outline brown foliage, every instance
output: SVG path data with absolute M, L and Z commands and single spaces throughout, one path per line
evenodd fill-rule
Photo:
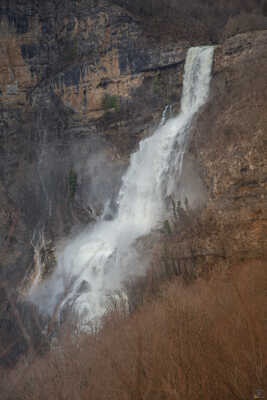
M 265 311 L 267 282 L 263 263 L 258 262 L 253 265 L 246 265 L 231 274 L 221 274 L 208 282 L 199 279 L 192 285 L 186 286 L 178 279 L 164 285 L 159 296 L 153 300 L 145 301 L 142 307 L 129 315 L 122 303 L 115 302 L 104 319 L 102 329 L 74 336 L 66 327 L 61 343 L 42 358 L 36 359 L 31 365 L 24 361 L 7 377 L 2 377 L 2 399 L 22 400 L 87 399 L 157 400 L 172 399 L 251 399 L 255 388 L 262 388 L 266 390 L 267 374 L 266 364 L 267 350 L 266 316 Z

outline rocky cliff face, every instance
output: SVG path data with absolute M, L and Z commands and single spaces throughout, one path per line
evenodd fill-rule
M 141 22 L 122 8 L 107 0 L 95 2 L 50 0 L 45 2 L 22 0 L 14 2 L 6 0 L 0 7 L 0 115 L 0 202 L 1 278 L 17 283 L 34 271 L 34 251 L 40 232 L 44 232 L 47 241 L 54 241 L 68 233 L 73 225 L 89 222 L 103 205 L 110 193 L 115 196 L 129 154 L 160 119 L 161 114 L 166 104 L 172 104 L 174 112 L 178 112 L 185 56 L 189 44 L 185 42 L 161 44 L 145 34 Z M 184 232 L 181 240 L 174 243 L 177 252 L 186 252 L 189 244 L 195 253 L 204 250 L 212 254 L 262 256 L 266 247 L 266 128 L 267 87 L 266 56 L 267 33 L 263 31 L 233 37 L 217 48 L 215 57 L 211 99 L 197 118 L 190 146 L 187 165 L 198 171 L 208 199 L 207 207 L 202 211 L 205 228 L 199 236 L 199 227 Z M 48 259 L 52 249 L 43 247 L 43 257 Z M 204 257 L 201 262 L 206 265 L 215 261 Z M 97 187 L 95 178 L 96 174 L 100 179 Z M 108 177 L 110 173 L 113 177 L 111 183 Z
M 209 189 L 210 204 L 217 216 L 219 231 L 224 237 L 224 244 L 227 254 L 248 259 L 262 258 L 266 257 L 267 243 L 267 122 L 266 114 L 267 108 L 267 76 L 266 71 L 267 55 L 266 51 L 267 35 L 266 31 L 239 35 L 230 39 L 221 47 L 217 49 L 215 61 L 214 76 L 212 91 L 212 99 L 205 114 L 206 121 L 199 121 L 199 130 L 195 134 L 192 146 L 201 166 L 204 181 Z
M 176 256 L 189 260 L 189 267 L 198 266 L 204 271 L 217 265 L 236 265 L 245 262 L 256 263 L 256 260 L 266 260 L 267 242 L 267 99 L 267 76 L 266 71 L 267 55 L 266 51 L 267 30 L 233 36 L 215 50 L 215 55 L 210 100 L 196 119 L 190 146 L 185 165 L 185 174 L 193 170 L 198 172 L 206 190 L 206 203 L 200 214 L 184 217 L 184 222 L 179 229 L 179 234 L 172 239 L 172 250 Z
M 88 188 L 95 187 L 93 176 L 97 174 L 103 177 L 105 169 L 114 175 L 114 181 L 118 183 L 129 154 L 136 146 L 140 138 L 147 134 L 159 120 L 165 105 L 172 104 L 174 110 L 178 110 L 187 43 L 169 43 L 168 47 L 163 47 L 145 35 L 139 21 L 126 11 L 108 1 L 55 1 L 37 2 L 22 0 L 18 2 L 6 1 L 1 3 L 0 22 L 0 85 L 1 95 L 0 112 L 1 116 L 0 135 L 1 166 L 0 201 L 1 274 L 2 278 L 18 282 L 33 269 L 33 247 L 40 232 L 44 231 L 47 240 L 58 238 L 68 232 L 74 224 L 88 222 L 103 204 L 106 194 L 98 188 L 99 197 L 92 195 L 88 204 Z M 107 177 L 101 179 L 106 191 L 115 193 L 117 189 Z M 88 160 L 94 159 L 95 154 L 102 152 L 94 169 L 88 172 Z

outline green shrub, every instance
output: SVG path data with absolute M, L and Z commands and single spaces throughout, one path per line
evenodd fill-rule
M 71 199 L 73 199 L 75 195 L 77 188 L 77 173 L 71 168 L 69 172 L 68 180 L 69 194 Z
M 64 64 L 65 63 L 69 63 L 74 60 L 77 59 L 78 55 L 78 41 L 73 39 L 71 40 L 66 41 L 63 47 L 62 54 Z
M 172 230 L 170 224 L 168 220 L 165 220 L 163 224 L 164 229 L 164 233 L 165 232 L 169 235 L 170 235 L 172 234 Z
M 120 107 L 120 102 L 119 97 L 115 95 L 105 94 L 102 101 L 102 106 L 105 111 L 107 111 L 111 109 L 115 109 L 115 111 L 119 111 Z
M 154 76 L 152 82 L 152 89 L 155 95 L 161 95 L 163 91 L 164 85 L 160 74 L 158 74 Z

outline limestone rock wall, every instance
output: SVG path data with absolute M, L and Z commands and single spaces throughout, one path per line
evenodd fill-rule
M 267 72 L 266 68 L 267 62 L 267 31 L 259 31 L 235 36 L 229 39 L 223 45 L 216 47 L 210 99 L 196 119 L 189 151 L 206 190 L 207 194 L 207 202 L 200 214 L 180 227 L 182 231 L 174 241 L 175 252 L 180 256 L 195 257 L 195 263 L 201 266 L 204 271 L 219 263 L 236 266 L 244 261 L 252 263 L 258 259 L 265 261 L 267 253 Z
M 100 161 L 95 167 L 105 187 L 115 195 L 122 174 L 128 162 L 128 156 L 136 147 L 139 140 L 150 132 L 160 119 L 162 111 L 167 104 L 172 104 L 174 112 L 178 112 L 182 83 L 183 67 L 188 43 L 171 43 L 164 47 L 145 35 L 140 21 L 111 1 L 63 0 L 34 1 L 30 0 L 2 0 L 0 7 L 0 198 L 1 211 L 0 220 L 1 263 L 0 274 L 2 278 L 17 283 L 33 269 L 33 239 L 37 232 L 44 231 L 46 239 L 54 241 L 71 231 L 72 226 L 90 221 L 103 205 L 106 194 L 98 188 L 99 198 L 91 193 L 95 186 L 92 169 L 88 165 L 91 159 L 94 166 L 95 154 L 101 154 Z M 112 186 L 102 176 L 112 172 L 116 184 Z

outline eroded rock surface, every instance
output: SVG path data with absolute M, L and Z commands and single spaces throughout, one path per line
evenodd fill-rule
M 163 46 L 144 34 L 141 22 L 123 9 L 106 0 L 96 2 L 80 1 L 37 1 L 23 0 L 16 2 L 5 0 L 0 5 L 0 116 L 0 180 L 1 224 L 0 228 L 1 248 L 1 277 L 16 283 L 32 268 L 34 237 L 44 230 L 47 240 L 54 240 L 68 233 L 73 225 L 90 221 L 101 209 L 107 196 L 98 188 L 96 194 L 88 194 L 95 185 L 94 177 L 100 176 L 100 182 L 115 195 L 129 155 L 137 145 L 138 141 L 157 124 L 166 105 L 171 103 L 176 113 L 179 108 L 184 61 L 188 44 L 183 42 Z M 107 174 L 112 172 L 114 184 L 108 182 Z M 100 161 L 96 162 L 96 153 Z M 92 203 L 88 204 L 88 195 Z
M 216 263 L 235 265 L 243 261 L 265 260 L 267 249 L 267 70 L 267 30 L 235 36 L 226 41 L 223 45 L 216 47 L 210 100 L 196 119 L 190 147 L 190 155 L 194 157 L 195 167 L 199 172 L 207 192 L 207 202 L 200 216 L 192 221 L 185 220 L 182 234 L 174 240 L 175 253 L 193 260 L 204 269 L 212 268 Z

